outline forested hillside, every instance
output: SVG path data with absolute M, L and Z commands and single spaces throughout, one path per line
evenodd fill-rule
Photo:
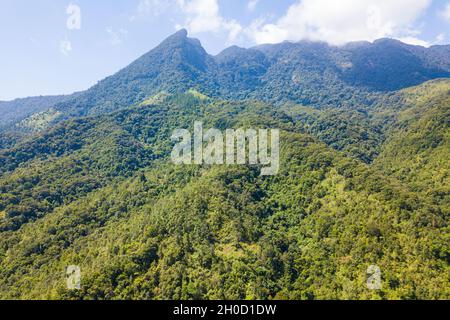
M 237 100 L 218 98 L 209 91 L 193 90 L 157 92 L 155 96 L 142 94 L 144 102 L 113 112 L 72 119 L 31 135 L 0 150 L 0 233 L 0 297 L 18 299 L 388 299 L 446 299 L 450 298 L 449 275 L 449 135 L 450 81 L 442 78 L 416 87 L 381 94 L 370 104 L 355 108 L 345 97 L 333 96 L 342 103 L 340 108 L 276 101 L 263 99 Z M 174 128 L 192 128 L 194 121 L 203 121 L 205 127 L 228 128 L 278 128 L 282 131 L 280 174 L 261 178 L 258 166 L 174 166 L 169 159 L 172 148 L 170 137 Z M 80 265 L 82 272 L 82 290 L 67 291 L 64 270 L 69 265 Z M 382 290 L 369 290 L 365 284 L 368 265 L 378 265 L 382 272 Z M 242 58 L 264 64 L 260 51 L 272 60 L 278 49 L 266 47 L 247 51 Z M 242 51 L 236 47 L 216 58 L 232 67 L 231 56 Z M 189 40 L 192 48 L 180 55 L 204 56 L 196 41 Z M 206 67 L 198 60 L 194 70 Z
M 4 130 L 34 114 L 42 112 L 63 101 L 69 97 L 65 96 L 44 96 L 42 97 L 37 97 L 21 99 L 17 99 L 12 101 L 0 101 L 0 132 Z
M 419 47 L 388 39 L 337 46 L 307 41 L 244 48 L 230 47 L 214 57 L 206 52 L 199 41 L 188 37 L 183 29 L 128 66 L 88 90 L 68 96 L 26 98 L 0 104 L 0 299 L 449 299 L 450 133 L 450 46 Z M 202 121 L 205 128 L 261 128 L 280 129 L 281 161 L 278 175 L 262 177 L 258 165 L 238 166 L 174 165 L 170 158 L 174 144 L 170 137 L 175 129 L 192 129 L 195 121 Z M 70 265 L 81 267 L 81 290 L 67 290 L 65 269 Z M 367 285 L 367 268 L 373 264 L 381 268 L 382 289 L 370 290 Z

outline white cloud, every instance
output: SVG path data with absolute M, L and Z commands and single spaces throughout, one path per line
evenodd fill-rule
M 412 36 L 407 36 L 409 37 L 402 37 L 397 39 L 408 44 L 422 46 L 427 47 L 431 46 L 431 43 L 428 42 Z
M 256 8 L 259 2 L 259 0 L 250 0 L 248 3 L 247 7 L 249 11 L 253 12 Z
M 171 0 L 140 0 L 136 9 L 136 13 L 128 19 L 132 22 L 140 18 L 146 17 L 148 16 L 157 17 L 167 11 L 174 2 Z
M 439 33 L 441 34 L 438 34 L 435 40 L 435 44 L 441 44 L 445 41 L 446 35 L 443 33 Z
M 109 41 L 111 45 L 118 45 L 122 44 L 123 40 L 123 37 L 127 35 L 128 33 L 128 31 L 124 29 L 120 29 L 117 31 L 116 31 L 111 27 L 107 27 L 106 30 L 110 37 Z
M 140 14 L 151 14 L 155 16 L 158 16 L 168 8 L 170 4 L 169 1 L 157 0 L 140 0 L 139 4 L 138 5 L 137 12 Z
M 72 45 L 70 41 L 68 40 L 64 40 L 60 42 L 59 49 L 62 54 L 66 56 L 70 55 L 69 54 L 72 50 Z
M 449 2 L 441 13 L 442 17 L 443 17 L 448 21 L 450 22 L 450 4 Z
M 221 16 L 218 0 L 140 0 L 136 10 L 136 14 L 130 17 L 130 21 L 134 21 L 139 18 L 146 17 L 150 15 L 156 17 L 169 12 L 173 15 L 179 16 L 184 21 L 181 23 L 175 23 L 175 29 L 187 28 L 191 34 L 196 34 L 205 32 L 226 33 L 229 42 L 234 42 L 244 28 L 234 19 L 227 19 Z
M 287 40 L 297 41 L 305 39 L 323 41 L 335 44 L 341 44 L 351 41 L 366 40 L 371 41 L 384 37 L 402 38 L 411 42 L 425 44 L 422 40 L 418 39 L 418 30 L 411 30 L 414 22 L 430 4 L 431 0 L 346 0 L 299 0 L 289 8 L 286 14 L 274 23 L 266 23 L 256 20 L 247 30 L 247 34 L 257 43 L 275 43 Z
M 241 25 L 235 20 L 224 19 L 221 15 L 218 0 L 177 0 L 178 5 L 185 17 L 184 26 L 193 34 L 205 32 L 226 32 L 228 36 L 228 41 L 234 41 L 243 29 Z

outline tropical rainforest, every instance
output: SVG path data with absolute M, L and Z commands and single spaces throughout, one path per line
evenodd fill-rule
M 66 96 L 30 98 L 0 103 L 0 299 L 149 299 L 153 300 L 170 299 L 450 299 L 450 258 L 450 46 L 418 47 L 388 39 L 337 46 L 307 41 L 260 46 L 248 49 L 232 47 L 215 56 L 207 54 L 198 40 L 189 38 L 183 29 L 128 66 L 84 92 Z M 258 165 L 174 165 L 170 159 L 173 129 L 192 129 L 195 121 L 202 121 L 207 128 L 280 128 L 280 172 L 273 176 L 261 176 Z M 65 271 L 70 264 L 81 267 L 81 284 L 79 290 L 68 290 Z M 381 270 L 381 286 L 375 290 L 367 286 L 368 267 L 375 265 Z

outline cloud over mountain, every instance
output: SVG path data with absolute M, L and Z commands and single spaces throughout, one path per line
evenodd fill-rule
M 419 0 L 415 1 L 403 0 L 394 1 L 386 0 L 344 0 L 340 1 L 324 0 L 303 0 L 291 5 L 286 14 L 273 23 L 255 22 L 250 29 L 250 34 L 256 43 L 275 43 L 286 40 L 298 41 L 304 39 L 325 41 L 334 44 L 341 44 L 351 41 L 367 40 L 371 41 L 378 38 L 387 37 L 409 39 L 416 43 L 419 31 L 413 28 L 413 23 L 427 8 L 432 0 Z
M 191 34 L 210 33 L 225 35 L 229 44 L 237 44 L 244 45 L 249 44 L 277 43 L 287 40 L 293 41 L 306 40 L 323 41 L 337 45 L 355 41 L 365 40 L 370 41 L 385 37 L 394 38 L 411 44 L 427 46 L 431 43 L 420 38 L 421 30 L 416 20 L 430 7 L 432 0 L 418 0 L 414 1 L 404 0 L 391 1 L 387 0 L 344 0 L 340 1 L 326 0 L 295 0 L 283 15 L 272 21 L 263 15 L 246 24 L 233 17 L 225 17 L 220 8 L 225 5 L 218 0 L 170 0 L 161 5 L 161 0 L 141 0 L 138 11 L 142 13 L 158 12 L 171 10 L 178 13 L 178 17 L 175 21 L 175 29 L 186 28 Z M 246 6 L 247 10 L 254 12 L 259 1 L 249 1 Z M 441 15 L 445 17 L 449 14 L 444 10 Z
M 227 32 L 229 41 L 234 41 L 242 30 L 242 26 L 235 20 L 230 19 L 226 19 L 221 15 L 218 0 L 177 0 L 177 4 L 185 16 L 186 19 L 183 26 L 189 29 L 192 33 L 209 32 Z

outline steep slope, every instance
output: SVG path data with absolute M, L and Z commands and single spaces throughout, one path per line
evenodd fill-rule
M 157 47 L 114 75 L 103 80 L 76 99 L 57 106 L 57 110 L 63 111 L 64 117 L 92 114 L 104 114 L 122 109 L 143 101 L 147 98 L 161 91 L 176 92 L 183 92 L 195 85 L 206 71 L 208 56 L 198 40 L 187 38 L 187 30 L 181 30 L 164 41 Z
M 444 212 L 450 212 L 450 167 L 449 163 L 450 147 L 450 80 L 437 80 L 402 92 L 407 107 L 396 116 L 397 120 L 390 128 L 389 138 L 383 147 L 380 155 L 376 160 L 375 165 L 384 171 L 387 175 L 395 177 L 410 187 L 412 191 L 424 193 L 433 198 L 436 203 L 446 204 Z

